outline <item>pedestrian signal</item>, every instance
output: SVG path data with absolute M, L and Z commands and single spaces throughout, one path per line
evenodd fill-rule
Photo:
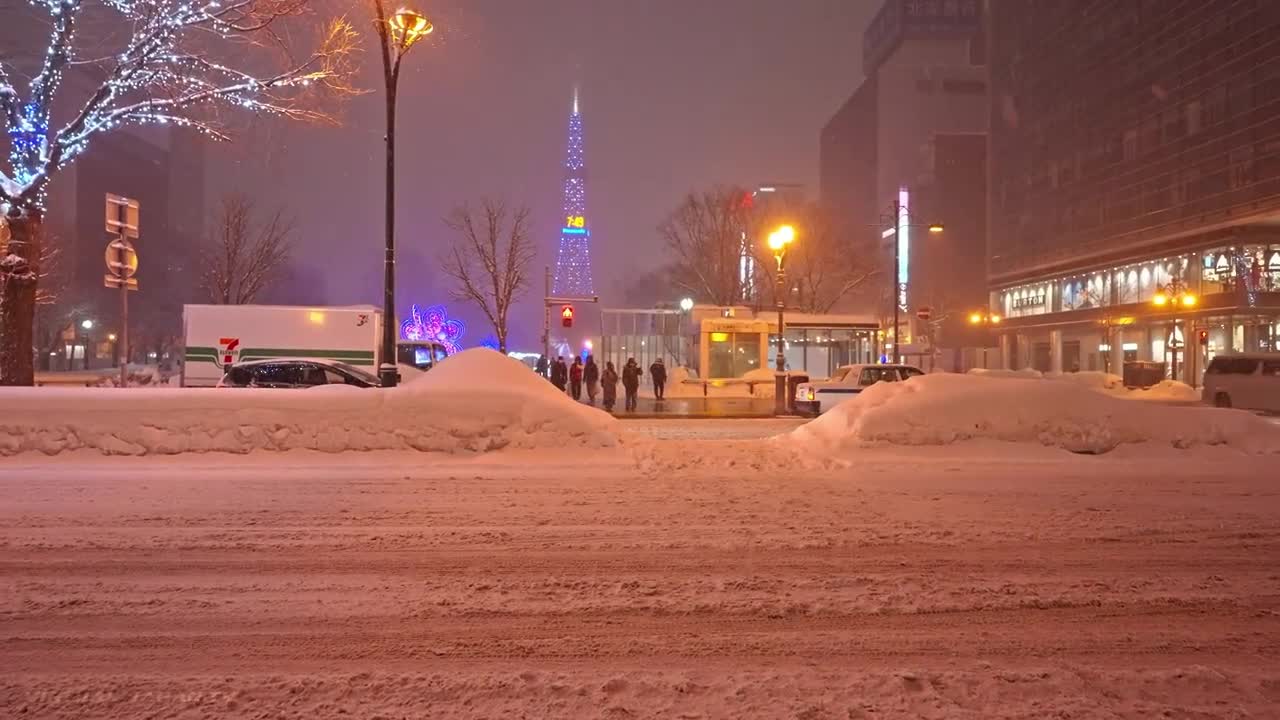
M 563 305 L 561 311 L 561 319 L 562 327 L 569 328 L 573 326 L 574 313 L 574 309 L 572 305 Z

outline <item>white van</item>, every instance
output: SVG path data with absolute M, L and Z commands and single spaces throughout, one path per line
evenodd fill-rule
M 1280 352 L 1264 353 L 1221 354 L 1214 357 L 1205 371 L 1202 402 L 1219 407 L 1236 408 L 1276 413 L 1280 413 Z

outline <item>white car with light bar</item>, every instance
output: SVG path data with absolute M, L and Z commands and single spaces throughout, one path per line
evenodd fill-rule
M 801 384 L 797 387 L 795 405 L 796 411 L 803 414 L 818 415 L 851 398 L 878 382 L 894 382 L 925 374 L 914 366 L 895 364 L 859 364 L 839 367 L 828 380 Z

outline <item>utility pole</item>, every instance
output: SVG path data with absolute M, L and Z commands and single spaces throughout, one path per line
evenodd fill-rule
M 140 203 L 136 200 L 110 194 L 106 194 L 106 231 L 113 234 L 115 238 L 109 242 L 105 256 L 108 273 L 104 277 L 104 285 L 109 288 L 118 288 L 120 292 L 121 312 L 121 326 L 119 334 L 120 388 L 127 388 L 129 347 L 128 292 L 138 290 L 138 280 L 134 277 L 138 267 L 138 256 L 129 239 L 137 239 L 140 219 Z M 86 337 L 85 350 L 86 368 L 88 360 L 88 341 Z

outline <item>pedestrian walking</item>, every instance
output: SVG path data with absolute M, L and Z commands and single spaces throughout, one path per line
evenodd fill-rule
M 596 363 L 593 356 L 588 355 L 583 372 L 583 379 L 588 398 L 589 404 L 595 405 L 599 387 L 600 372 L 599 367 Z
M 665 383 L 667 378 L 667 373 L 663 358 L 658 358 L 649 368 L 650 375 L 656 400 L 660 401 L 664 400 Z
M 621 378 L 625 393 L 625 409 L 630 412 L 637 410 L 638 391 L 642 371 L 634 358 L 629 358 L 622 372 Z
M 569 369 L 569 373 L 571 394 L 574 400 L 580 400 L 581 398 L 583 381 L 584 367 L 582 363 L 581 357 L 575 357 L 573 364 Z
M 603 394 L 602 399 L 604 407 L 608 412 L 612 412 L 616 402 L 616 393 L 619 376 L 611 361 L 607 361 L 606 365 L 601 377 Z
M 566 389 L 568 380 L 568 369 L 562 356 L 557 358 L 552 365 L 551 372 L 551 381 L 554 386 L 563 393 Z
M 538 375 L 539 375 L 547 379 L 549 371 L 549 363 L 545 355 L 539 355 L 537 360 L 535 369 Z

